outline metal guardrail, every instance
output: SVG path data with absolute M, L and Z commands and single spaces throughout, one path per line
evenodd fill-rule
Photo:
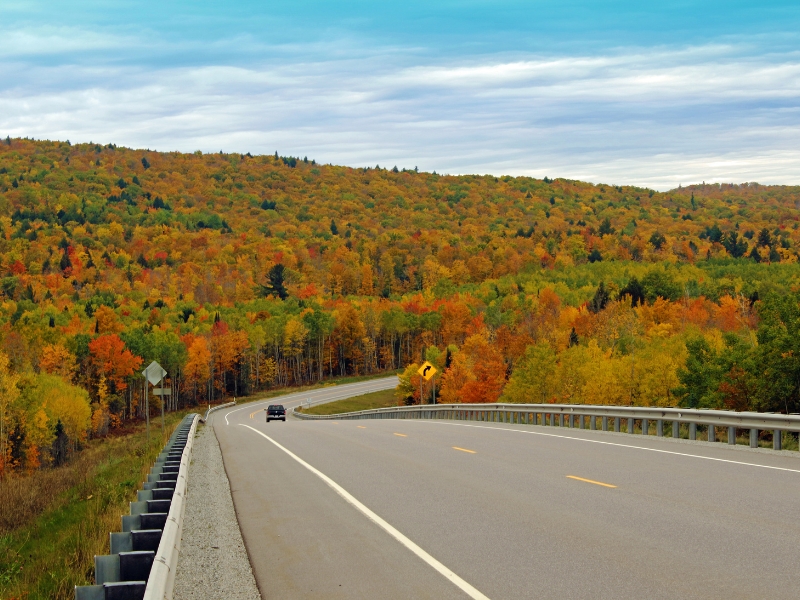
M 236 405 L 235 399 L 234 401 L 213 407 L 210 407 L 206 412 L 204 416 L 200 418 L 200 422 L 205 423 L 206 422 L 209 414 L 218 410 Z
M 95 585 L 75 587 L 75 600 L 171 600 L 181 534 L 187 478 L 194 435 L 199 418 L 198 414 L 189 414 L 178 426 L 151 469 L 147 481 L 137 493 L 137 501 L 130 503 L 130 515 L 122 516 L 122 532 L 110 533 L 110 555 L 95 556 Z
M 800 415 L 673 408 L 585 405 L 553 404 L 495 404 L 454 404 L 418 405 L 375 409 L 330 415 L 309 415 L 294 409 L 293 414 L 297 418 L 311 420 L 328 420 L 385 418 L 400 419 L 442 419 L 542 425 L 569 427 L 596 429 L 600 419 L 600 430 L 621 432 L 624 423 L 626 433 L 635 433 L 638 422 L 640 434 L 650 435 L 651 422 L 655 422 L 655 435 L 663 437 L 668 429 L 671 437 L 680 438 L 685 430 L 690 440 L 697 439 L 698 427 L 705 428 L 709 442 L 717 441 L 717 428 L 727 428 L 727 442 L 734 446 L 738 429 L 749 430 L 749 445 L 754 448 L 758 446 L 759 431 L 773 431 L 773 449 L 782 449 L 782 432 L 800 432 Z
M 194 439 L 199 416 L 195 415 L 188 434 L 187 441 L 182 453 L 178 475 L 168 515 L 150 573 L 144 595 L 144 600 L 172 600 L 175 576 L 179 554 L 186 497 L 187 480 Z

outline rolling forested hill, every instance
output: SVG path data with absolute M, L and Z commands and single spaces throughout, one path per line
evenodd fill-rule
M 370 373 L 406 367 L 426 357 L 440 365 L 440 401 L 556 401 L 708 406 L 798 411 L 797 346 L 800 232 L 800 188 L 752 184 L 691 186 L 662 193 L 636 187 L 520 177 L 452 176 L 376 167 L 363 169 L 318 164 L 305 158 L 237 154 L 165 153 L 99 145 L 7 139 L 0 143 L 0 443 L 3 464 L 31 468 L 53 460 L 55 444 L 103 434 L 125 420 L 142 416 L 140 365 L 156 359 L 170 372 L 171 408 L 280 385 L 309 383 L 335 375 Z M 402 378 L 401 401 L 419 402 L 419 384 L 410 367 Z

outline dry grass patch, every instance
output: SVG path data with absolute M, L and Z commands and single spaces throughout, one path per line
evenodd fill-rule
M 328 403 L 324 403 L 301 411 L 307 414 L 326 415 L 337 414 L 356 411 L 397 406 L 398 401 L 395 395 L 395 390 L 391 389 L 366 394 Z
M 151 428 L 151 439 L 148 445 L 144 426 L 138 427 L 129 435 L 94 441 L 67 466 L 0 483 L 1 512 L 4 526 L 0 536 L 0 599 L 40 599 L 73 600 L 74 586 L 93 583 L 93 556 L 109 552 L 109 532 L 121 530 L 121 515 L 128 513 L 128 505 L 174 428 L 187 411 L 168 415 L 165 438 L 161 436 L 159 426 Z

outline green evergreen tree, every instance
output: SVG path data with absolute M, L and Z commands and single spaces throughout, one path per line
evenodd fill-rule
M 288 296 L 288 291 L 285 285 L 285 267 L 281 264 L 275 264 L 269 271 L 267 277 L 268 280 L 266 285 L 261 286 L 262 295 L 266 296 L 275 295 L 284 301 Z

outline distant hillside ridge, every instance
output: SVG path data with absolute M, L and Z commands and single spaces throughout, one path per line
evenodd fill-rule
M 452 284 L 475 283 L 532 268 L 552 268 L 599 261 L 688 262 L 725 257 L 761 262 L 797 261 L 800 187 L 748 185 L 693 185 L 662 193 L 643 188 L 524 177 L 450 176 L 396 169 L 339 167 L 292 157 L 164 152 L 87 144 L 7 139 L 0 142 L 0 222 L 3 238 L 2 276 L 60 274 L 80 282 L 88 268 L 102 270 L 106 276 L 134 282 L 149 270 L 154 285 L 169 278 L 200 302 L 233 302 L 255 292 L 275 263 L 285 266 L 288 289 L 300 294 L 306 288 L 338 294 L 400 294 L 423 288 L 426 261 L 447 269 Z M 183 285 L 178 281 L 188 272 L 207 273 L 208 265 L 226 265 L 217 273 L 219 286 Z

